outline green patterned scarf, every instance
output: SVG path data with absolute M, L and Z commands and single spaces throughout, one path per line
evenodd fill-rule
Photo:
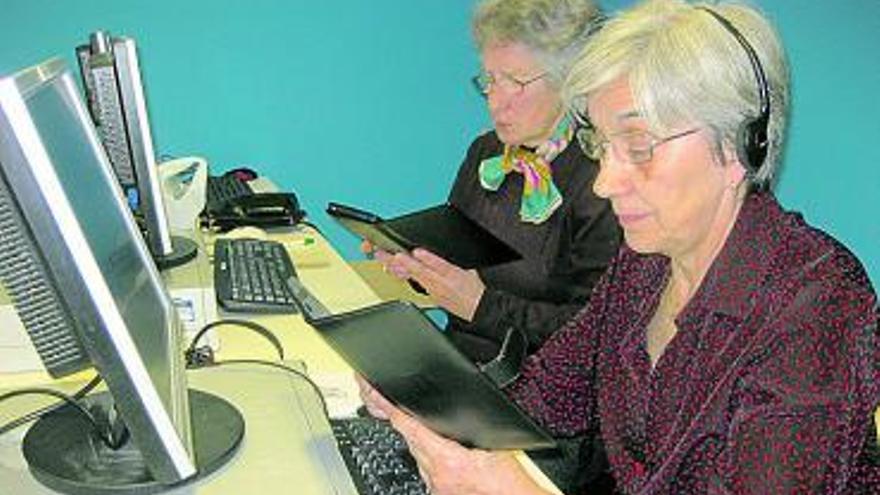
M 572 128 L 568 118 L 563 118 L 550 138 L 533 151 L 528 150 L 522 147 L 505 145 L 503 154 L 483 160 L 479 167 L 479 176 L 482 187 L 490 191 L 497 191 L 509 173 L 513 171 L 523 174 L 524 185 L 520 211 L 520 217 L 523 222 L 538 224 L 543 223 L 562 203 L 562 197 L 553 182 L 551 164 L 552 160 L 567 147 L 573 135 Z

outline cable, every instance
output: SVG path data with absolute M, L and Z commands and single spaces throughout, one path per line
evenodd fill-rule
M 265 327 L 259 324 L 249 320 L 227 319 L 220 319 L 206 325 L 196 333 L 185 353 L 188 362 L 190 362 L 191 357 L 195 356 L 197 351 L 197 344 L 207 331 L 215 327 L 223 325 L 235 325 L 251 329 L 265 338 L 270 341 L 275 348 L 281 361 L 285 359 L 283 347 L 281 343 L 273 333 Z
M 0 395 L 0 402 L 16 397 L 26 395 L 49 395 L 58 398 L 78 412 L 91 424 L 94 430 L 105 445 L 114 450 L 118 449 L 127 438 L 127 434 L 115 439 L 107 429 L 101 427 L 93 415 L 74 398 L 57 390 L 38 387 L 17 390 Z M 61 405 L 57 404 L 53 407 L 60 409 Z
M 45 406 L 0 426 L 0 436 L 42 416 L 56 411 L 65 405 L 64 401 Z M 102 379 L 101 375 L 96 375 L 93 379 L 72 395 L 70 397 L 74 400 L 78 401 L 84 397 L 101 383 Z
M 329 411 L 325 398 L 319 387 L 307 374 L 286 365 L 279 363 L 254 359 L 230 359 L 228 360 L 216 361 L 206 366 L 207 367 L 240 364 L 253 364 L 271 367 L 283 370 L 303 379 L 315 392 L 321 404 L 325 417 L 330 418 Z
M 319 227 L 315 224 L 309 221 L 303 220 L 297 221 L 297 225 L 303 225 L 309 227 L 314 230 L 319 234 L 323 236 L 323 233 Z
M 253 359 L 231 359 L 220 361 L 214 361 L 213 352 L 209 352 L 205 355 L 198 354 L 197 344 L 207 331 L 215 327 L 228 324 L 241 326 L 253 330 L 271 342 L 278 352 L 279 360 L 283 361 L 285 357 L 282 344 L 272 332 L 260 324 L 248 320 L 228 319 L 223 319 L 209 323 L 197 332 L 185 353 L 188 370 L 192 369 L 233 364 L 254 364 L 272 367 L 289 372 L 305 380 L 316 393 L 320 401 L 325 414 L 329 419 L 329 410 L 320 388 L 305 373 L 280 363 Z

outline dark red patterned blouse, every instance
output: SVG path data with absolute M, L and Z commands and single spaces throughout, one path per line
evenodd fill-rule
M 645 331 L 669 274 L 669 259 L 658 255 L 641 255 L 624 247 L 597 287 L 587 307 L 557 333 L 528 361 L 522 378 L 510 388 L 512 396 L 552 431 L 561 435 L 600 430 L 619 491 L 635 494 L 744 493 L 880 493 L 880 468 L 870 462 L 868 452 L 876 442 L 871 414 L 880 401 L 880 353 L 877 300 L 863 267 L 847 249 L 826 234 L 807 225 L 799 214 L 784 212 L 771 194 L 754 194 L 746 200 L 732 233 L 692 299 L 676 319 L 678 331 L 652 370 L 646 347 Z

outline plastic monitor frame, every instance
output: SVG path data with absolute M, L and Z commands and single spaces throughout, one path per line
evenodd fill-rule
M 67 493 L 154 493 L 210 473 L 232 456 L 243 437 L 243 420 L 236 409 L 221 398 L 187 389 L 182 350 L 182 327 L 112 171 L 68 69 L 60 59 L 52 59 L 0 80 L 0 277 L 49 374 L 59 377 L 94 364 L 110 391 L 85 400 L 85 406 L 111 426 L 126 428 L 132 438 L 119 449 L 108 447 L 96 438 L 94 428 L 70 407 L 45 416 L 30 428 L 23 443 L 24 455 L 35 478 L 51 488 Z

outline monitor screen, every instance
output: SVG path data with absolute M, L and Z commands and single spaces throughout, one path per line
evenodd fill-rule
M 0 277 L 47 370 L 57 377 L 94 364 L 106 383 L 113 400 L 97 402 L 108 422 L 118 414 L 132 438 L 132 449 L 142 458 L 143 470 L 160 485 L 174 484 L 196 474 L 190 429 L 190 397 L 185 380 L 180 323 L 118 184 L 69 71 L 60 59 L 54 59 L 0 80 L 0 244 Z M 56 444 L 52 429 L 30 443 L 38 445 L 28 453 L 28 437 L 42 425 L 39 421 L 26 436 L 25 455 L 36 477 L 55 488 L 69 488 L 53 469 L 58 464 L 68 465 L 78 457 L 68 438 Z M 43 466 L 40 455 L 56 455 L 68 457 Z M 85 471 L 84 476 L 102 484 L 115 482 Z M 84 430 L 81 441 L 91 442 L 93 437 L 85 426 Z M 110 478 L 121 474 L 109 469 Z M 119 459 L 107 459 L 109 466 Z M 72 429 L 64 423 L 60 430 Z

